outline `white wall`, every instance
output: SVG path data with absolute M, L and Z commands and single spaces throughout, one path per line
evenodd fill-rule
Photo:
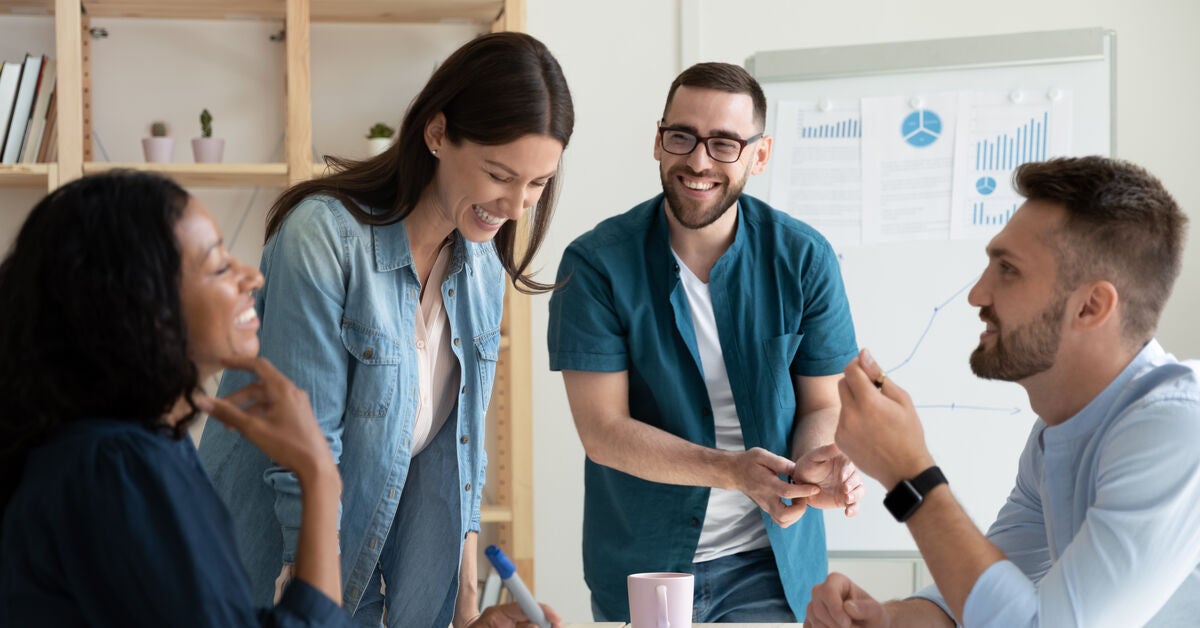
M 566 244 L 601 220 L 621 212 L 658 191 L 656 168 L 650 154 L 653 131 L 670 82 L 679 69 L 681 43 L 696 59 L 741 63 L 756 51 L 940 38 L 1101 26 L 1117 30 L 1118 156 L 1143 164 L 1160 177 L 1193 219 L 1193 235 L 1200 220 L 1200 177 L 1195 176 L 1200 135 L 1200 80 L 1200 41 L 1194 33 L 1200 22 L 1200 4 L 1185 0 L 1130 3 L 1113 0 L 1016 0 L 998 5 L 950 0 L 869 0 L 850 4 L 804 0 L 677 0 L 671 3 L 612 0 L 599 4 L 557 0 L 528 0 L 528 31 L 546 41 L 563 64 L 575 96 L 578 118 L 575 138 L 566 153 L 564 192 L 540 264 L 552 273 Z M 545 339 L 548 298 L 534 300 L 535 480 L 538 594 L 570 619 L 589 618 L 587 591 L 582 581 L 580 555 L 583 476 L 583 455 L 572 425 L 559 374 L 548 372 Z M 1192 242 L 1174 298 L 1165 314 L 1160 335 L 1166 346 L 1181 356 L 1200 356 L 1200 335 L 1191 323 L 1200 304 L 1200 243 Z M 682 11 L 686 23 L 699 25 L 682 41 L 678 28 Z M 881 495 L 871 494 L 865 507 L 878 508 Z
M 688 60 L 716 60 L 740 63 L 756 51 L 1101 26 L 1118 32 L 1118 149 L 1121 156 L 1141 163 L 1160 176 L 1195 220 L 1200 223 L 1200 178 L 1194 175 L 1200 138 L 1199 38 L 1200 5 L 1189 0 L 1151 0 L 1137 4 L 1111 0 L 1013 0 L 1000 6 L 942 0 L 865 0 L 850 4 L 804 0 L 609 0 L 599 3 L 576 0 L 527 0 L 527 24 L 558 56 L 575 96 L 577 126 L 566 156 L 558 214 L 537 264 L 552 277 L 564 247 L 598 221 L 623 211 L 660 190 L 651 148 L 667 87 L 680 68 L 682 46 Z M 213 110 L 215 132 L 228 138 L 226 161 L 281 160 L 277 147 L 282 127 L 283 46 L 266 40 L 279 26 L 262 22 L 147 22 L 135 20 L 94 20 L 109 29 L 110 39 L 93 42 L 96 130 L 112 159 L 140 161 L 139 141 L 152 119 L 167 119 L 177 137 L 176 160 L 191 160 L 186 144 L 201 106 Z M 359 138 L 375 120 L 396 122 L 437 61 L 471 36 L 472 28 L 455 24 L 426 26 L 316 25 L 313 34 L 314 142 L 319 153 L 357 153 Z M 533 309 L 534 400 L 537 593 L 571 621 L 591 617 L 580 559 L 583 454 L 571 420 L 559 374 L 548 372 L 545 341 L 548 297 L 536 297 Z M 258 259 L 264 209 L 278 190 L 239 189 L 201 192 L 228 237 L 246 217 L 234 252 L 245 260 Z M 1200 244 L 1194 243 L 1159 336 L 1181 356 L 1200 356 L 1200 336 L 1189 323 L 1200 302 Z M 18 61 L 25 50 L 53 53 L 53 31 L 47 18 L 0 17 L 0 58 Z M 5 246 L 38 192 L 0 189 L 0 245 Z M 692 27 L 681 37 L 680 12 Z M 871 495 L 867 507 L 878 507 L 879 495 Z

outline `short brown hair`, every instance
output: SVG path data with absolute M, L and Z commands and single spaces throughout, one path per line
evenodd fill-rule
M 1058 286 L 1071 291 L 1086 282 L 1100 279 L 1113 282 L 1123 304 L 1122 330 L 1129 340 L 1144 342 L 1154 335 L 1161 313 L 1181 269 L 1187 218 L 1159 180 L 1140 166 L 1124 161 L 1095 156 L 1073 158 L 1060 158 L 1021 165 L 1014 174 L 1014 186 L 1019 193 L 1029 199 L 1058 203 L 1066 209 L 1067 217 L 1057 240 L 1057 255 L 1060 266 Z
M 677 76 L 670 86 L 663 114 L 664 121 L 677 89 L 682 86 L 709 89 L 735 94 L 745 94 L 751 96 L 754 107 L 754 122 L 760 130 L 764 127 L 766 116 L 766 99 L 759 83 L 743 68 L 733 64 L 714 62 L 706 62 L 693 65 Z

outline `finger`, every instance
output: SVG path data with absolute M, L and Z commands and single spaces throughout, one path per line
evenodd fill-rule
M 788 484 L 784 483 L 785 489 L 779 497 L 789 499 L 802 499 L 814 496 L 821 493 L 821 487 L 817 485 L 806 483 Z
M 859 361 L 862 371 L 874 382 L 881 381 L 884 375 L 884 371 L 876 362 L 869 349 L 863 348 L 859 355 Z
M 203 403 L 208 407 L 204 411 L 208 413 L 210 417 L 216 419 L 227 426 L 243 433 L 254 427 L 255 418 L 247 414 L 225 399 L 210 397 Z
M 755 462 L 771 470 L 776 474 L 790 475 L 795 467 L 795 463 L 791 460 L 785 457 L 774 454 L 764 449 L 759 448 L 755 448 L 757 455 Z
M 224 399 L 234 405 L 240 408 L 244 408 L 266 400 L 267 396 L 266 390 L 261 382 L 254 382 L 225 396 Z
M 853 362 L 847 366 L 843 380 L 846 384 L 853 398 L 857 400 L 864 399 L 868 399 L 867 395 L 878 394 L 879 390 L 875 385 L 873 379 L 861 365 L 861 360 Z
M 778 503 L 772 507 L 769 513 L 774 521 L 782 527 L 786 528 L 798 521 L 803 515 L 807 508 L 807 503 L 802 500 L 794 500 L 791 506 Z

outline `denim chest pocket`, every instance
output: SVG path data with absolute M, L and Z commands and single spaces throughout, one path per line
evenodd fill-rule
M 348 319 L 343 319 L 341 333 L 343 345 L 350 356 L 348 378 L 349 386 L 346 411 L 347 416 L 353 418 L 383 418 L 387 415 L 396 392 L 403 347 L 397 339 L 384 332 L 366 327 Z
M 478 366 L 480 389 L 485 409 L 491 395 L 497 365 L 501 336 L 498 328 L 479 335 L 474 338 L 474 342 Z
M 765 367 L 771 373 L 768 381 L 772 382 L 776 398 L 781 407 L 791 407 L 796 403 L 795 391 L 790 370 L 791 365 L 799 348 L 803 334 L 783 334 L 763 341 Z

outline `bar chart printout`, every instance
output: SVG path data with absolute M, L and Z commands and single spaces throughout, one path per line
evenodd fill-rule
M 961 95 L 960 108 L 965 114 L 956 143 L 954 185 L 951 221 L 951 237 L 955 239 L 988 239 L 1004 227 L 1023 201 L 1012 189 L 1012 173 L 1022 164 L 1070 154 L 1071 103 L 1070 94 L 1063 94 L 1055 101 L 1014 104 L 1004 92 L 989 95 L 969 94 Z
M 770 165 L 772 169 L 769 202 L 775 207 L 805 222 L 820 232 L 836 247 L 860 245 L 862 218 L 861 145 L 862 123 L 857 102 L 837 103 L 827 111 L 820 108 L 815 101 L 785 101 L 779 102 L 774 145 Z

